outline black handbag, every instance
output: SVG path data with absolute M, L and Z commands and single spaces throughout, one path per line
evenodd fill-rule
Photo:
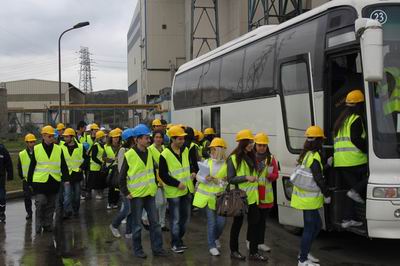
M 236 185 L 234 189 L 230 189 L 230 184 L 228 184 L 226 190 L 216 195 L 216 211 L 219 216 L 230 217 L 242 216 L 246 214 L 248 210 L 247 194 Z

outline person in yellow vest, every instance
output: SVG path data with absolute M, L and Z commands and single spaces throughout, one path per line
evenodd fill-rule
M 32 220 L 32 193 L 29 187 L 27 182 L 28 172 L 31 160 L 33 153 L 34 147 L 36 144 L 36 138 L 34 134 L 28 133 L 24 139 L 26 144 L 26 148 L 19 153 L 17 167 L 19 176 L 23 181 L 23 185 L 24 201 L 26 213 L 27 213 L 26 220 Z
M 263 133 L 259 133 L 255 135 L 254 140 L 255 144 L 254 149 L 256 161 L 256 168 L 258 175 L 258 180 L 259 202 L 258 208 L 260 209 L 260 221 L 259 225 L 260 229 L 258 233 L 258 249 L 262 251 L 269 252 L 271 249 L 264 243 L 265 237 L 266 223 L 266 219 L 268 215 L 270 210 L 274 205 L 274 194 L 273 190 L 272 183 L 276 181 L 279 176 L 278 164 L 275 158 L 271 153 L 269 147 L 269 138 L 267 134 Z M 249 241 L 247 241 L 247 246 L 249 250 Z
M 43 141 L 42 143 L 35 145 L 28 172 L 28 185 L 32 188 L 35 195 L 35 204 L 36 208 L 35 212 L 36 232 L 39 235 L 43 230 L 46 232 L 51 232 L 53 224 L 53 217 L 56 205 L 57 194 L 59 191 L 61 181 L 65 182 L 69 182 L 69 175 L 68 168 L 61 147 L 58 145 L 54 144 L 54 137 L 55 131 L 53 127 L 49 126 L 45 126 L 41 130 Z
M 207 227 L 208 245 L 209 251 L 212 256 L 219 256 L 220 254 L 221 244 L 219 239 L 222 234 L 225 224 L 225 217 L 218 216 L 216 212 L 216 194 L 225 190 L 227 184 L 226 180 L 227 176 L 226 158 L 225 154 L 227 146 L 225 141 L 221 138 L 214 138 L 209 146 L 210 150 L 210 158 L 201 163 L 209 167 L 209 174 L 206 176 L 201 176 L 198 172 L 196 178 L 199 184 L 194 196 L 193 205 L 199 208 L 205 208 L 207 217 Z
M 85 121 L 79 121 L 77 125 L 76 135 L 76 139 L 80 144 L 81 142 L 81 138 L 84 138 L 85 130 L 87 125 Z
M 89 159 L 82 144 L 77 142 L 75 137 L 76 135 L 75 131 L 71 128 L 66 128 L 63 134 L 65 143 L 61 146 L 66 163 L 68 167 L 69 172 L 70 182 L 64 183 L 63 212 L 63 217 L 68 219 L 72 215 L 76 217 L 79 215 L 80 201 L 81 185 L 80 183 L 83 179 L 83 173 L 87 167 L 89 163 Z
M 190 216 L 191 202 L 191 195 L 194 191 L 193 180 L 197 174 L 190 167 L 189 152 L 188 148 L 184 146 L 186 133 L 185 133 L 183 128 L 179 126 L 172 126 L 168 132 L 172 143 L 162 151 L 160 158 L 159 167 L 159 175 L 164 185 L 164 190 L 169 206 L 171 238 L 171 248 L 174 253 L 183 253 L 187 246 L 184 246 L 183 239 Z
M 203 147 L 201 143 L 204 138 L 204 136 L 202 132 L 196 129 L 194 129 L 194 139 L 195 137 L 194 143 L 197 145 L 198 149 L 198 160 L 201 161 L 203 160 Z
M 58 123 L 56 127 L 57 131 L 57 136 L 58 136 L 56 140 L 56 143 L 62 145 L 64 144 L 63 135 L 63 133 L 66 127 L 65 126 L 63 123 Z
M 147 212 L 150 225 L 149 227 L 153 256 L 167 256 L 168 254 L 163 248 L 163 244 L 161 227 L 158 221 L 155 203 L 155 195 L 157 191 L 157 182 L 155 176 L 155 170 L 152 156 L 147 148 L 150 143 L 150 131 L 147 126 L 140 124 L 133 129 L 133 137 L 136 138 L 136 146 L 128 150 L 124 155 L 124 161 L 120 173 L 120 185 L 121 191 L 130 201 L 132 220 L 132 235 L 134 255 L 139 258 L 146 258 L 147 256 L 144 252 L 141 243 L 141 220 L 143 208 Z
M 300 154 L 297 162 L 310 172 L 313 174 L 308 181 L 309 184 L 313 183 L 319 187 L 318 191 L 309 191 L 298 187 L 294 184 L 291 200 L 291 207 L 303 212 L 304 226 L 300 248 L 300 254 L 298 258 L 298 266 L 311 266 L 318 265 L 319 260 L 310 254 L 311 246 L 313 241 L 317 236 L 321 228 L 322 224 L 321 218 L 318 210 L 323 207 L 324 203 L 330 203 L 329 191 L 325 180 L 323 176 L 323 166 L 320 153 L 325 136 L 323 130 L 317 126 L 310 126 L 306 131 L 305 135 L 307 139 L 304 144 L 304 148 Z
M 104 147 L 106 140 L 106 134 L 102 131 L 96 131 L 96 137 L 95 142 L 89 151 L 90 160 L 89 183 L 89 194 L 91 194 L 91 189 L 95 190 L 96 194 L 96 199 L 99 200 L 103 199 L 103 190 L 107 187 L 106 182 L 106 174 L 104 170 L 105 164 L 104 160 L 104 156 L 103 156 L 105 152 Z
M 365 204 L 366 189 L 368 181 L 368 167 L 367 144 L 367 136 L 365 128 L 364 115 L 364 94 L 359 90 L 352 90 L 346 97 L 346 106 L 335 122 L 334 127 L 334 153 L 333 160 L 335 171 L 338 175 L 341 184 L 341 188 L 348 190 L 344 208 L 342 227 L 347 228 L 353 226 L 361 226 L 363 223 L 357 220 L 354 202 L 361 204 Z
M 105 151 L 104 156 L 104 160 L 106 163 L 107 168 L 109 168 L 108 174 L 110 178 L 108 178 L 108 200 L 107 209 L 118 209 L 119 193 L 120 193 L 113 181 L 113 176 L 117 174 L 117 170 L 116 157 L 121 146 L 121 132 L 115 129 L 110 131 L 109 135 L 108 142 L 104 147 Z
M 265 261 L 269 260 L 258 252 L 259 216 L 259 210 L 258 205 L 259 201 L 258 188 L 258 175 L 256 169 L 256 163 L 255 154 L 253 153 L 254 141 L 254 137 L 252 133 L 249 129 L 245 129 L 238 132 L 236 136 L 236 142 L 238 142 L 238 146 L 232 152 L 227 161 L 227 172 L 228 182 L 237 186 L 247 194 L 248 208 L 248 228 L 247 237 L 250 243 L 249 246 L 249 260 Z M 238 240 L 244 217 L 242 216 L 238 216 L 233 219 L 230 235 L 230 242 L 231 258 L 240 260 L 244 260 L 247 258 L 239 252 Z
M 383 86 L 381 90 L 381 94 L 386 95 L 387 95 L 388 99 L 384 104 L 383 109 L 384 107 L 384 114 L 387 115 L 393 114 L 394 116 L 395 121 L 400 122 L 400 121 L 397 121 L 397 114 L 400 113 L 400 68 L 394 67 L 386 67 L 384 70 L 386 74 L 387 80 L 387 85 Z
M 84 142 L 88 144 L 88 151 L 92 147 L 96 140 L 96 134 L 100 129 L 98 125 L 94 123 L 88 126 L 90 130 L 87 135 L 86 133 L 82 139 L 81 137 L 81 143 L 83 144 Z
M 210 152 L 208 147 L 213 139 L 216 135 L 216 133 L 214 129 L 212 128 L 206 128 L 204 131 L 204 138 L 202 142 L 203 149 L 203 155 L 202 157 L 206 159 L 210 157 L 209 152 Z
M 163 184 L 159 176 L 159 159 L 162 152 L 165 148 L 163 144 L 164 138 L 164 133 L 161 131 L 153 131 L 153 143 L 148 149 L 153 158 L 154 164 L 155 165 L 157 174 L 156 177 L 158 181 L 158 189 L 156 195 L 156 206 L 161 227 L 162 231 L 170 231 L 166 225 L 165 220 L 167 204 L 166 197 L 165 199 Z

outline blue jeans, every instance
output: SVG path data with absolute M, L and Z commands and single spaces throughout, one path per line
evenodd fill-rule
M 6 192 L 5 187 L 4 187 L 0 185 L 0 217 L 4 215 L 6 206 Z
M 320 215 L 318 210 L 303 210 L 304 226 L 301 242 L 300 262 L 301 261 L 302 262 L 306 261 L 309 253 L 310 252 L 312 243 L 317 236 L 321 229 L 322 225 L 322 223 Z
M 185 233 L 187 224 L 188 224 L 190 216 L 191 204 L 191 198 L 190 193 L 183 196 L 175 198 L 168 198 L 169 209 L 170 217 L 171 243 L 172 248 L 174 246 L 179 247 L 183 245 L 182 239 Z
M 150 238 L 151 242 L 151 246 L 153 253 L 157 253 L 162 251 L 162 247 L 163 243 L 162 236 L 161 227 L 158 221 L 158 216 L 156 207 L 155 202 L 155 198 L 151 196 L 148 196 L 140 198 L 134 198 L 130 200 L 131 204 L 132 222 L 132 236 L 134 253 L 138 254 L 144 250 L 141 243 L 141 232 L 142 228 L 141 221 L 143 209 L 146 210 L 149 223 Z
M 127 219 L 126 226 L 126 234 L 131 234 L 132 232 L 132 218 L 130 205 L 130 201 L 125 195 L 121 195 L 122 203 L 120 210 L 116 217 L 114 219 L 113 218 L 112 225 L 114 228 L 118 228 L 121 224 L 122 220 L 126 218 Z
M 216 211 L 206 207 L 207 222 L 208 240 L 208 247 L 209 249 L 213 248 L 217 248 L 216 247 L 215 241 L 218 240 L 222 233 L 225 225 L 225 221 L 226 221 L 225 217 L 219 216 L 216 213 Z
M 80 182 L 74 182 L 68 184 L 64 183 L 63 204 L 64 209 L 64 213 L 69 214 L 73 213 L 75 214 L 79 212 L 80 204 L 80 199 L 81 187 Z

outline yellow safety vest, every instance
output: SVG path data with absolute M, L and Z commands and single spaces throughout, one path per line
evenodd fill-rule
M 32 182 L 37 183 L 46 183 L 48 180 L 50 174 L 56 181 L 61 182 L 61 157 L 62 151 L 60 145 L 53 145 L 52 152 L 50 158 L 48 156 L 44 148 L 42 143 L 35 145 L 34 150 L 34 155 L 37 163 L 34 172 Z
M 84 136 L 80 138 L 80 142 L 83 144 L 85 142 L 89 144 L 89 148 L 87 149 L 90 149 L 93 145 L 94 143 L 92 139 L 90 134 L 85 134 Z
M 23 151 L 19 152 L 19 157 L 21 165 L 22 172 L 24 180 L 27 181 L 27 178 L 30 164 L 31 160 L 28 152 L 25 148 Z
M 353 114 L 346 119 L 343 126 L 339 131 L 337 135 L 334 140 L 334 167 L 348 167 L 366 164 L 368 160 L 367 155 L 357 148 L 351 141 L 351 126 L 360 116 Z M 364 127 L 363 129 L 362 138 L 366 138 Z
M 103 165 L 100 165 L 94 161 L 93 160 L 91 154 L 90 155 L 90 171 L 100 171 L 102 166 Z M 93 145 L 98 146 L 98 148 L 97 159 L 103 162 L 103 156 L 104 152 L 105 152 L 103 147 L 97 142 Z
M 111 145 L 106 144 L 104 147 L 106 157 L 109 159 L 113 159 L 114 161 L 113 165 L 114 164 L 115 162 L 116 155 Z M 111 163 L 106 163 L 107 167 L 108 166 L 112 165 Z
M 194 193 L 194 186 L 191 177 L 189 159 L 189 152 L 187 148 L 185 148 L 181 155 L 182 159 L 182 164 L 171 151 L 171 150 L 167 148 L 161 154 L 164 158 L 166 160 L 170 176 L 173 178 L 186 185 L 186 190 L 181 190 L 176 187 L 166 185 L 164 186 L 165 198 L 175 198 L 186 195 L 188 193 Z
M 64 156 L 69 172 L 70 176 L 73 172 L 81 172 L 80 167 L 82 164 L 84 160 L 83 155 L 83 145 L 79 143 L 77 143 L 78 147 L 74 149 L 71 155 L 70 154 L 67 146 L 63 145 L 61 146 Z
M 261 186 L 265 186 L 265 195 L 264 200 L 260 200 L 261 205 L 262 204 L 266 204 L 273 203 L 274 201 L 274 197 L 272 183 L 268 180 L 267 176 L 271 173 L 272 173 L 273 169 L 272 163 L 273 157 L 271 157 L 271 165 L 266 165 L 266 167 L 259 173 L 258 178 L 258 184 Z
M 141 159 L 134 149 L 131 149 L 124 154 L 124 155 L 129 167 L 127 174 L 127 187 L 129 192 L 131 196 L 135 198 L 139 198 L 149 196 L 155 196 L 157 190 L 157 186 L 155 181 L 153 160 L 151 155 L 148 151 L 146 166 Z
M 152 156 L 153 160 L 155 162 L 157 169 L 159 165 L 159 160 L 161 153 L 156 147 L 155 144 L 153 144 L 148 147 L 148 149 L 149 151 Z M 163 144 L 162 146 L 162 150 L 166 149 L 165 148 Z
M 388 98 L 385 102 L 383 107 L 384 109 L 384 114 L 387 115 L 391 114 L 395 112 L 400 112 L 400 69 L 396 67 L 386 67 L 384 72 L 390 73 L 395 80 L 395 87 L 390 96 L 389 98 L 389 90 L 389 89 L 387 84 L 378 88 L 378 92 L 381 96 L 386 97 Z
M 252 204 L 258 204 L 259 202 L 258 187 L 258 182 L 244 182 L 239 184 L 240 189 L 245 191 L 247 195 L 247 200 L 249 205 Z M 256 172 L 256 170 L 251 171 L 246 161 L 242 159 L 239 169 L 237 164 L 236 155 L 232 155 L 231 158 L 233 164 L 235 168 L 237 177 L 238 176 L 258 176 Z
M 226 185 L 222 185 L 213 183 L 212 181 L 208 183 L 199 183 L 196 191 L 194 196 L 193 205 L 200 208 L 204 208 L 206 206 L 214 211 L 216 208 L 216 194 L 217 194 L 225 190 Z M 214 169 L 214 163 L 212 159 L 207 159 L 207 162 L 210 169 L 210 175 L 221 180 L 227 177 L 227 166 L 224 162 L 219 169 Z
M 321 191 L 316 192 L 312 192 L 301 189 L 293 185 L 293 190 L 291 198 L 291 207 L 301 210 L 314 210 L 318 209 L 322 207 L 324 203 L 324 199 L 323 195 Z M 322 166 L 320 154 L 317 152 L 313 152 L 309 151 L 305 156 L 306 160 L 302 162 L 307 168 L 310 168 L 314 160 L 317 160 L 320 164 L 322 171 L 324 166 Z
M 197 153 L 197 157 L 198 161 L 201 161 L 202 157 L 202 149 L 200 149 L 200 147 L 197 143 L 193 142 L 191 142 L 189 150 L 189 153 L 191 149 L 194 148 L 195 148 Z

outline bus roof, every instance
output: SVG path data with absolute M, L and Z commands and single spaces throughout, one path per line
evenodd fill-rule
M 176 73 L 178 74 L 210 60 L 224 54 L 269 35 L 289 27 L 334 7 L 345 6 L 352 6 L 360 13 L 363 7 L 373 4 L 393 2 L 394 3 L 400 3 L 400 0 L 389 1 L 385 0 L 334 0 L 329 2 L 293 18 L 281 24 L 262 26 L 235 39 L 226 43 L 211 51 L 192 60 L 187 62 L 180 67 Z

